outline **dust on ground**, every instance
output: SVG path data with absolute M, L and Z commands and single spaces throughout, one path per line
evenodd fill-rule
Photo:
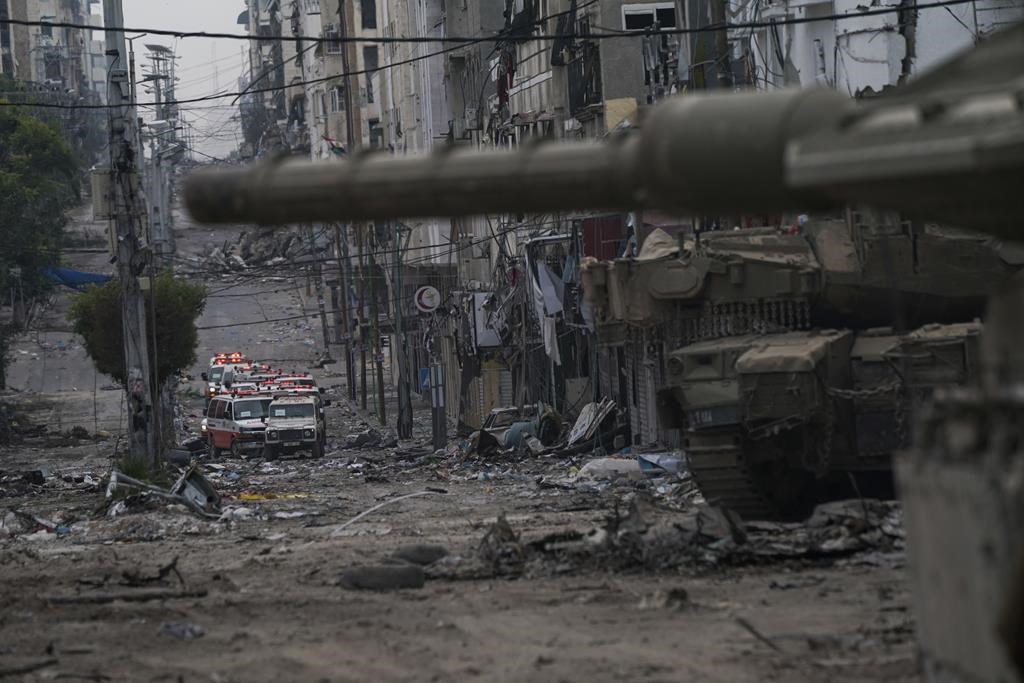
M 369 416 L 347 403 L 333 373 L 318 371 L 329 396 L 329 444 L 323 459 L 201 459 L 200 470 L 221 495 L 221 514 L 208 518 L 152 495 L 106 498 L 106 485 L 121 429 L 120 392 L 95 371 L 61 318 L 66 297 L 58 297 L 16 348 L 13 387 L 0 400 L 20 414 L 15 442 L 0 448 L 0 674 L 5 680 L 186 681 L 578 681 L 918 681 L 919 677 L 904 565 L 902 521 L 898 504 L 852 500 L 824 506 L 802 524 L 746 523 L 704 504 L 685 475 L 584 477 L 579 474 L 588 457 L 466 457 L 459 448 L 437 453 L 428 445 L 429 413 L 419 411 L 412 441 L 354 437 L 375 427 Z M 284 318 L 281 311 L 313 311 L 299 278 L 290 279 L 276 292 L 256 294 L 258 282 L 226 276 L 204 315 L 200 358 L 236 344 L 260 358 L 285 358 L 312 365 L 317 320 L 301 320 L 268 332 L 219 326 L 230 321 Z M 183 380 L 179 428 L 195 430 L 201 406 L 196 381 Z M 202 251 L 197 229 L 185 227 L 178 240 Z

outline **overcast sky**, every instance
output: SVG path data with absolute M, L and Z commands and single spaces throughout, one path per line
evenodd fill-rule
M 138 75 L 140 79 L 145 63 L 145 44 L 158 44 L 174 49 L 177 55 L 177 100 L 206 96 L 220 92 L 237 92 L 238 77 L 242 72 L 244 41 L 225 39 L 188 38 L 184 39 L 149 35 L 134 41 Z M 205 31 L 245 33 L 245 27 L 236 23 L 237 17 L 245 8 L 244 0 L 122 0 L 126 26 L 187 31 Z M 195 149 L 210 155 L 222 157 L 236 147 L 236 136 L 240 130 L 237 120 L 238 106 L 231 104 L 233 97 L 181 106 L 185 119 L 195 126 Z M 152 101 L 153 96 L 140 89 L 139 102 Z M 204 158 L 197 154 L 197 160 Z

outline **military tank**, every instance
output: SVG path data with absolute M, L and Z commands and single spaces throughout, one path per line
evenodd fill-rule
M 611 330 L 623 326 L 662 330 L 663 382 L 657 393 L 660 426 L 681 431 L 690 470 L 707 499 L 751 518 L 799 515 L 822 498 L 861 493 L 891 495 L 891 455 L 909 444 L 911 411 L 938 387 L 973 382 L 977 373 L 977 342 L 986 295 L 1020 268 L 1017 247 L 979 235 L 937 226 L 898 222 L 808 221 L 800 234 L 783 234 L 774 228 L 713 232 L 673 245 L 663 232 L 650 235 L 637 258 L 583 262 L 583 288 L 598 317 L 598 338 L 622 338 Z

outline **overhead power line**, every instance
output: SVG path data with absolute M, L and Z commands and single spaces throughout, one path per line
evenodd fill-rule
M 321 36 L 283 35 L 270 36 L 202 31 L 180 31 L 164 29 L 125 27 L 107 28 L 69 22 L 50 22 L 13 19 L 0 19 L 0 25 L 6 24 L 35 27 L 44 27 L 107 31 L 122 31 L 128 33 L 145 33 L 182 38 L 226 39 L 265 42 L 361 43 L 470 43 L 481 42 L 481 37 L 455 36 L 351 36 L 326 38 Z M 860 9 L 853 13 L 810 16 L 751 22 L 728 22 L 721 24 L 698 27 L 620 32 L 578 34 L 574 33 L 526 35 L 523 39 L 542 40 L 562 40 L 575 38 L 598 39 L 664 35 L 683 35 L 730 30 L 741 30 L 827 21 L 837 21 L 933 8 L 947 7 L 973 3 L 977 0 L 938 0 L 931 2 Z M 510 38 L 505 30 L 499 32 L 482 40 L 504 40 Z
M 650 36 L 698 34 L 726 30 L 742 30 L 819 22 L 848 20 L 871 16 L 946 7 L 971 3 L 976 0 L 939 0 L 934 2 L 866 9 L 853 14 L 837 14 L 754 22 L 728 23 L 714 26 L 646 31 L 599 33 L 538 34 L 526 37 L 532 40 L 551 40 L 576 39 L 593 40 Z M 354 40 L 369 42 L 395 42 L 404 43 L 453 42 L 457 45 L 422 55 L 381 65 L 375 69 L 363 69 L 291 83 L 286 85 L 251 89 L 246 91 L 218 93 L 199 97 L 160 102 L 135 103 L 135 107 L 148 108 L 162 106 L 177 106 L 279 91 L 343 79 L 348 77 L 375 73 L 388 69 L 413 63 L 458 50 L 470 44 L 509 40 L 508 34 L 471 38 L 455 37 L 359 38 Z M 112 105 L 65 104 L 32 102 L 24 105 L 44 109 L 72 110 L 111 109 Z M 203 32 L 182 32 L 165 31 L 161 33 L 181 37 L 230 37 L 256 40 L 257 36 L 241 36 L 237 34 L 210 34 Z M 272 40 L 312 40 L 320 42 L 335 42 L 329 39 L 289 36 L 275 36 Z M 42 22 L 22 22 L 18 20 L 0 19 L 0 23 L 26 23 L 33 25 L 65 26 L 65 24 Z M 22 106 L 15 103 L 0 101 L 0 107 Z M 132 32 L 146 32 L 148 29 L 123 29 Z M 71 29 L 81 26 L 67 24 Z M 160 34 L 159 29 L 148 32 Z M 558 16 L 552 13 L 548 18 Z

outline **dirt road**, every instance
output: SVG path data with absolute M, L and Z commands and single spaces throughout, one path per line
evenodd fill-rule
M 918 677 L 904 571 L 898 508 L 862 503 L 833 511 L 805 525 L 749 525 L 743 530 L 714 528 L 715 517 L 680 478 L 583 481 L 572 475 L 583 459 L 474 460 L 433 454 L 419 420 L 417 439 L 393 448 L 344 448 L 345 436 L 371 425 L 334 391 L 328 419 L 332 431 L 325 459 L 224 459 L 201 466 L 223 498 L 223 516 L 206 520 L 182 507 L 135 497 L 111 507 L 103 494 L 115 438 L 94 440 L 55 436 L 78 423 L 88 432 L 118 430 L 119 392 L 101 390 L 110 380 L 96 376 L 72 334 L 62 331 L 42 348 L 30 334 L 19 347 L 12 396 L 36 421 L 62 414 L 60 427 L 0 452 L 0 680 L 227 681 L 764 681 L 917 681 Z M 310 363 L 316 355 L 317 320 L 228 327 L 222 325 L 312 312 L 300 280 L 211 281 L 199 359 L 230 346 L 276 362 Z M 352 567 L 382 565 L 404 547 L 440 546 L 447 555 L 424 568 L 424 587 L 390 591 L 351 590 L 341 575 Z M 184 257 L 205 249 L 209 234 L 186 228 L 177 238 Z M 345 527 L 352 518 L 380 504 L 417 491 L 425 495 L 397 500 Z M 59 300 L 39 325 L 54 327 L 65 304 Z M 197 415 L 201 398 L 192 397 L 187 414 Z

